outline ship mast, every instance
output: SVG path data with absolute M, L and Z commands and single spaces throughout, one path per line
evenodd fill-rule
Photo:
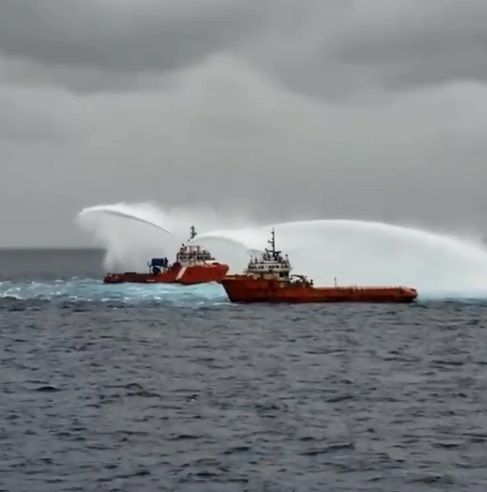
M 196 237 L 197 233 L 196 235 L 196 230 L 193 224 L 190 229 L 190 234 L 189 241 L 193 240 Z
M 267 241 L 271 248 L 270 250 L 266 248 L 267 252 L 272 254 L 272 257 L 276 260 L 277 260 L 279 255 L 281 252 L 276 250 L 275 241 L 275 230 L 276 229 L 272 228 L 271 235 L 271 239 Z
M 271 251 L 273 254 L 275 251 L 275 230 L 276 229 L 272 228 L 271 233 L 271 238 L 272 239 L 268 240 L 268 243 L 271 247 L 272 248 Z

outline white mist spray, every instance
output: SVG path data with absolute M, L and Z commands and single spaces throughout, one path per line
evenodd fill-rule
M 190 225 L 195 224 L 201 233 L 196 240 L 209 248 L 218 259 L 229 263 L 232 272 L 240 272 L 245 266 L 251 249 L 261 250 L 266 246 L 271 227 L 275 227 L 278 247 L 288 253 L 295 273 L 302 273 L 314 279 L 316 285 L 332 285 L 336 276 L 339 284 L 366 284 L 370 285 L 401 284 L 418 288 L 422 295 L 449 295 L 458 297 L 484 294 L 487 290 L 487 252 L 482 246 L 456 237 L 380 223 L 349 220 L 321 220 L 281 223 L 264 226 L 249 225 L 240 218 L 223 217 L 210 211 L 181 209 L 166 212 L 152 205 L 144 204 L 134 205 L 119 204 L 115 205 L 91 207 L 78 214 L 81 224 L 92 232 L 97 240 L 107 251 L 105 265 L 108 269 L 118 267 L 124 270 L 145 268 L 146 261 L 151 256 L 164 254 L 172 259 L 181 242 L 187 239 Z
M 181 244 L 189 239 L 191 225 L 196 226 L 197 233 L 206 232 L 222 227 L 230 227 L 236 224 L 246 225 L 247 220 L 241 216 L 233 216 L 229 214 L 224 217 L 212 210 L 202 207 L 194 209 L 175 208 L 164 210 L 150 203 L 140 203 L 134 204 L 119 203 L 88 207 L 79 212 L 77 219 L 78 224 L 92 236 L 96 244 L 106 250 L 104 266 L 107 271 L 146 271 L 147 262 L 151 257 L 164 256 L 173 259 Z M 247 250 L 238 242 L 231 242 L 220 238 L 213 243 L 212 253 L 219 258 L 223 254 L 226 261 L 232 264 L 248 258 Z
M 244 230 L 216 231 L 199 238 L 204 244 L 206 237 L 214 241 L 219 237 L 244 242 L 248 248 L 264 247 L 271 227 L 275 227 L 279 249 L 288 253 L 295 273 L 302 273 L 314 279 L 317 285 L 332 285 L 336 276 L 338 284 L 406 285 L 418 288 L 424 296 L 461 296 L 484 295 L 487 291 L 487 251 L 479 245 L 450 236 L 380 223 L 348 220 L 313 220 L 276 224 Z

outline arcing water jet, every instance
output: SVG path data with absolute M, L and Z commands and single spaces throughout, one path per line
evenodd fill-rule
M 211 246 L 212 253 L 220 260 L 229 264 L 232 272 L 240 272 L 247 263 L 250 249 L 261 250 L 272 226 L 276 229 L 278 245 L 288 253 L 295 270 L 314 279 L 316 284 L 331 285 L 336 277 L 338 284 L 404 284 L 417 287 L 421 294 L 461 296 L 487 291 L 487 250 L 474 243 L 457 237 L 381 223 L 350 220 L 320 220 L 280 223 L 264 226 L 255 226 L 232 229 L 222 228 L 230 222 L 214 215 L 205 224 L 207 233 L 198 234 L 196 242 Z M 186 237 L 195 215 L 204 219 L 201 213 L 186 210 L 172 215 L 152 206 L 118 204 L 114 206 L 89 207 L 80 213 L 80 221 L 89 228 L 107 252 L 106 264 L 115 263 L 126 268 L 144 268 L 150 255 L 172 255 Z M 156 222 L 160 228 L 150 227 Z M 178 230 L 171 235 L 168 230 Z
M 275 227 L 279 246 L 289 254 L 295 269 L 314 279 L 317 284 L 332 285 L 336 279 L 339 284 L 370 284 L 374 285 L 403 284 L 417 287 L 423 295 L 454 296 L 470 295 L 474 292 L 483 295 L 487 289 L 487 251 L 481 247 L 455 237 L 380 223 L 348 220 L 316 220 L 275 224 L 248 229 L 219 231 L 201 235 L 198 240 L 203 243 L 208 238 L 241 241 L 249 248 L 264 244 L 271 227 Z
M 121 203 L 120 204 L 106 205 L 99 205 L 85 208 L 78 214 L 78 218 L 82 220 L 93 214 L 103 214 L 110 216 L 132 220 L 149 225 L 169 234 L 173 234 L 167 227 L 163 227 L 161 224 L 162 217 L 158 217 L 159 213 L 158 209 L 153 209 L 151 205 L 139 205 L 139 211 L 132 206 Z
M 150 204 L 138 204 L 132 205 L 120 203 L 109 205 L 99 205 L 85 208 L 78 214 L 77 219 L 78 224 L 93 235 L 95 243 L 105 249 L 106 253 L 104 263 L 105 269 L 120 268 L 127 270 L 146 269 L 147 257 L 169 254 L 171 246 L 175 247 L 179 239 L 169 226 L 166 216 L 157 208 Z

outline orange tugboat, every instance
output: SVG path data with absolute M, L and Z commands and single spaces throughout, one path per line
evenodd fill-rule
M 275 245 L 275 233 L 272 229 L 272 237 L 268 242 L 271 248 L 266 250 L 261 258 L 251 258 L 246 271 L 240 275 L 230 275 L 223 278 L 222 284 L 231 302 L 271 302 L 304 303 L 356 302 L 379 303 L 408 303 L 417 298 L 417 292 L 414 288 L 399 286 L 380 287 L 368 286 L 313 287 L 313 282 L 302 275 L 290 275 L 291 266 L 287 255 L 283 257 L 281 251 L 277 251 Z
M 176 256 L 176 261 L 170 265 L 167 258 L 154 258 L 148 263 L 149 273 L 126 272 L 122 273 L 108 273 L 104 278 L 104 283 L 114 284 L 121 283 L 177 283 L 187 285 L 198 284 L 212 282 L 220 282 L 228 271 L 229 266 L 218 262 L 211 255 L 208 250 L 204 249 L 197 245 L 193 245 L 183 244 Z M 195 226 L 191 227 L 190 241 L 196 237 Z

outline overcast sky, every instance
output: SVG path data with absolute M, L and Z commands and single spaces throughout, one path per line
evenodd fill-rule
M 73 221 L 81 208 L 102 203 L 151 201 L 167 206 L 211 206 L 219 210 L 244 210 L 261 222 L 311 218 L 362 218 L 435 228 L 487 228 L 487 1 L 476 0 L 0 0 L 0 246 L 77 245 L 89 242 Z

